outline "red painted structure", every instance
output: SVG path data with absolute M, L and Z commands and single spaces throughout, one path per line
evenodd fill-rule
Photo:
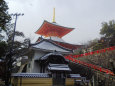
M 51 37 L 52 36 L 61 38 L 73 30 L 75 28 L 71 28 L 60 26 L 55 23 L 51 23 L 47 21 L 44 21 L 40 28 L 36 31 L 36 34 L 39 34 L 46 37 Z M 77 55 L 71 55 L 65 56 L 65 58 L 73 62 L 78 63 L 80 64 L 99 71 L 102 72 L 104 72 L 111 75 L 115 75 L 112 71 L 109 70 L 95 65 L 91 64 L 78 60 L 77 60 L 73 58 L 83 57 L 81 56 L 86 56 L 98 53 L 102 53 L 107 51 L 114 50 L 115 48 L 115 46 L 113 47 L 108 48 L 95 51 L 83 54 Z M 63 42 L 56 41 L 52 40 L 48 40 L 51 41 L 53 43 L 54 43 L 65 48 L 69 49 L 74 50 L 78 48 L 80 48 L 83 46 L 81 45 L 75 45 Z M 38 42 L 40 42 L 42 39 L 39 37 L 37 41 Z
M 58 25 L 55 23 L 51 23 L 45 20 L 41 26 L 35 33 L 46 37 L 56 37 L 61 38 L 73 30 L 75 28 L 70 28 Z M 53 43 L 55 43 L 55 44 L 67 49 L 74 50 L 80 48 L 84 47 L 82 46 L 84 45 L 76 45 L 64 42 L 56 41 L 48 39 L 45 40 L 48 40 Z M 40 36 L 36 42 L 40 42 L 43 38 L 41 37 Z
M 65 48 L 73 50 L 83 47 L 83 45 L 76 45 L 63 42 L 53 41 L 55 43 L 58 45 L 59 45 Z
M 64 57 L 71 56 L 75 58 L 86 56 L 95 54 L 102 53 L 108 51 L 110 51 L 115 50 L 115 46 L 111 47 L 103 49 L 102 49 L 95 51 L 82 54 L 76 55 L 68 55 Z
M 47 21 L 44 21 L 40 28 L 34 33 L 42 35 L 44 35 L 42 36 L 49 37 L 53 36 L 61 38 L 73 30 L 75 28 L 71 28 L 60 26 L 55 23 L 51 23 Z
M 84 62 L 73 58 L 78 58 L 79 55 L 79 57 L 91 55 L 94 54 L 98 53 L 97 54 L 99 53 L 103 53 L 103 52 L 115 50 L 115 46 L 114 46 L 112 47 L 111 47 L 104 49 L 99 50 L 87 53 L 78 55 L 71 55 L 65 56 L 65 58 L 73 62 L 78 63 L 80 64 L 88 67 L 99 71 L 102 72 L 104 72 L 111 75 L 115 75 L 111 70 L 106 69 L 99 66 L 98 66 Z
M 77 60 L 72 57 L 64 57 L 67 59 L 73 62 L 78 63 L 80 64 L 88 67 L 99 71 L 102 72 L 112 75 L 115 75 L 111 70 L 106 69 L 99 66 L 98 66 L 91 64 L 78 60 Z

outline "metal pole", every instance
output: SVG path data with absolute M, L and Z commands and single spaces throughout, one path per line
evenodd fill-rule
M 6 82 L 6 86 L 10 86 L 11 82 L 11 78 L 12 68 L 12 58 L 13 50 L 14 40 L 16 27 L 17 20 L 18 16 L 23 16 L 25 14 L 21 14 L 15 13 L 16 14 L 11 14 L 11 16 L 16 16 L 15 21 L 13 33 L 12 43 L 10 49 L 9 55 L 7 56 L 9 60 L 8 59 L 8 63 L 6 62 L 7 63 L 6 66 L 7 70 L 6 68 L 6 72 L 9 72 L 7 73 L 6 74 L 6 79 L 7 77 Z
M 13 34 L 12 43 L 10 53 L 12 53 L 14 42 L 15 33 L 17 21 L 18 16 L 23 16 L 25 14 L 22 14 L 18 13 L 20 14 L 16 13 L 15 14 L 11 14 L 11 15 L 16 16 L 15 21 Z
M 10 53 L 12 53 L 13 46 L 14 42 L 14 38 L 15 34 L 16 26 L 18 14 L 15 14 L 16 18 L 15 19 L 14 29 L 13 34 L 12 43 Z

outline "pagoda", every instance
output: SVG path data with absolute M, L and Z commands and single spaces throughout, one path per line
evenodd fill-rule
M 40 80 L 42 79 L 40 78 L 45 78 L 42 80 L 46 80 L 48 84 L 43 85 L 45 86 L 57 86 L 74 85 L 74 78 L 76 78 L 79 80 L 77 81 L 82 81 L 81 78 L 80 74 L 74 75 L 71 74 L 71 69 L 68 64 L 69 62 L 68 60 L 64 58 L 64 55 L 71 54 L 73 53 L 73 50 L 77 49 L 82 47 L 82 45 L 75 45 L 67 43 L 61 38 L 71 32 L 75 28 L 71 28 L 58 25 L 55 21 L 55 8 L 54 11 L 53 21 L 52 23 L 45 20 L 41 26 L 35 33 L 41 35 L 34 44 L 30 44 L 30 50 L 34 52 L 33 57 L 32 55 L 31 59 L 26 65 L 24 69 L 26 69 L 25 73 L 23 73 L 13 74 L 13 77 L 17 77 L 18 76 L 22 77 L 26 77 L 30 79 L 30 77 L 35 77 Z M 32 78 L 30 82 L 27 83 L 37 83 L 38 85 L 38 82 L 35 82 Z M 67 77 L 73 79 L 66 79 Z M 24 72 L 23 69 L 22 72 Z M 40 84 L 42 82 L 41 80 Z M 31 82 L 32 81 L 34 82 Z M 49 83 L 50 82 L 52 83 Z
M 43 40 L 45 40 L 49 41 L 53 44 L 58 46 L 58 47 L 62 48 L 70 53 L 74 52 L 72 51 L 79 48 L 82 48 L 84 46 L 80 45 L 76 45 L 65 42 L 62 38 L 63 37 L 75 29 L 73 28 L 65 27 L 57 24 L 55 21 L 55 10 L 54 8 L 53 22 L 52 23 L 45 20 L 44 21 L 40 28 L 34 33 L 38 34 L 42 36 L 38 38 L 36 42 L 37 43 Z

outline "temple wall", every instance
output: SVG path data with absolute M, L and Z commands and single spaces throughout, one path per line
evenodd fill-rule
M 38 62 L 34 62 L 33 65 L 34 65 L 33 69 L 31 73 L 40 73 L 40 66 Z
M 46 53 L 41 51 L 35 51 L 34 58 L 34 60 L 37 60 L 44 55 L 48 53 Z
M 17 86 L 52 86 L 52 78 L 25 78 L 19 77 L 17 78 L 12 78 L 12 85 Z
M 40 66 L 38 62 L 36 62 L 36 60 L 40 60 L 38 59 L 46 54 L 46 52 L 38 51 L 36 50 L 32 59 L 28 64 L 27 69 L 27 73 L 40 73 Z
M 48 54 L 46 52 L 38 51 L 36 50 L 33 57 L 31 62 L 29 63 L 30 65 L 30 67 L 28 67 L 27 72 L 30 73 L 40 73 L 40 66 L 38 62 L 35 60 L 39 60 L 39 58 L 45 55 L 46 54 Z
M 38 59 L 46 54 L 46 52 L 39 51 L 35 51 L 34 57 L 32 61 L 32 68 L 31 73 L 40 73 L 40 66 L 38 62 L 36 62 L 36 60 L 40 60 Z
M 53 84 L 53 79 L 51 78 L 35 78 L 21 77 L 12 77 L 12 85 L 17 86 L 52 86 Z M 74 86 L 74 79 L 70 78 L 66 78 L 65 85 L 66 86 Z
M 30 61 L 27 65 L 27 69 L 26 72 L 29 73 L 30 73 L 31 69 L 30 65 L 31 67 L 31 63 Z

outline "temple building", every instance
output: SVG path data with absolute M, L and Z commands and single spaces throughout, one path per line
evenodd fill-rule
M 48 72 L 47 70 L 47 66 L 49 66 L 45 64 L 49 63 L 58 64 L 66 64 L 67 61 L 66 60 L 63 56 L 67 54 L 72 54 L 75 49 L 83 47 L 80 45 L 76 45 L 70 44 L 65 42 L 62 38 L 64 36 L 73 30 L 75 28 L 70 28 L 62 26 L 56 24 L 56 22 L 51 23 L 45 20 L 41 26 L 36 32 L 36 34 L 37 34 L 41 35 L 36 42 L 36 43 L 30 45 L 30 49 L 32 49 L 35 53 L 34 52 L 34 57 L 32 58 L 32 62 L 30 64 L 31 67 L 26 70 L 30 73 L 36 73 L 41 72 L 39 73 L 44 73 Z M 71 70 L 69 69 L 69 67 L 67 71 Z M 43 37 L 44 35 L 44 39 Z M 53 66 L 55 66 L 54 64 Z M 56 66 L 57 68 L 57 65 Z M 57 69 L 58 71 L 58 68 Z
M 21 86 L 38 86 L 36 85 L 43 86 L 73 86 L 74 84 L 74 82 L 75 78 L 78 82 L 82 82 L 82 80 L 80 74 L 71 74 L 71 70 L 72 71 L 68 64 L 69 62 L 68 60 L 64 58 L 64 55 L 71 54 L 73 53 L 75 49 L 82 48 L 82 45 L 75 45 L 68 43 L 67 43 L 61 38 L 71 32 L 75 28 L 70 28 L 59 25 L 55 22 L 55 15 L 54 16 L 53 18 L 53 22 L 52 23 L 45 20 L 41 26 L 35 33 L 41 35 L 34 44 L 30 44 L 30 50 L 34 52 L 33 56 L 31 57 L 31 61 L 28 62 L 25 67 L 26 67 L 26 69 L 25 73 L 18 73 L 12 74 L 13 78 L 13 82 L 16 82 L 20 86 L 19 84 L 21 84 Z M 18 78 L 18 81 L 15 80 L 17 80 L 16 77 L 19 77 L 20 77 L 20 79 Z M 55 14 L 55 11 L 54 12 L 54 13 Z M 12 83 L 14 84 L 16 83 Z M 46 84 L 43 84 L 44 83 Z

